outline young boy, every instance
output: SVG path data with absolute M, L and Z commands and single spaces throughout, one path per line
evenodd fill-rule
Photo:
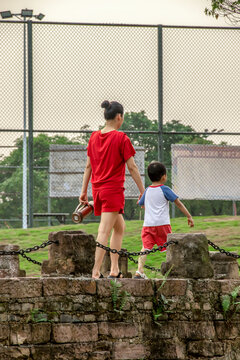
M 144 204 L 145 209 L 144 222 L 142 230 L 142 239 L 143 247 L 141 251 L 150 250 L 154 247 L 155 243 L 158 246 L 162 245 L 167 242 L 167 234 L 171 232 L 169 209 L 169 201 L 174 202 L 179 209 L 187 216 L 189 226 L 193 228 L 194 223 L 191 215 L 175 193 L 168 187 L 164 185 L 167 180 L 166 166 L 157 161 L 152 161 L 148 167 L 148 175 L 152 183 L 145 191 L 138 203 L 142 207 Z M 143 270 L 147 255 L 139 256 L 138 265 L 138 269 L 135 275 L 134 279 L 145 279 L 147 278 Z M 165 247 L 160 251 L 166 251 Z

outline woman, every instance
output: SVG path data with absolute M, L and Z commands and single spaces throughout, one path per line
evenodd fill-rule
M 120 251 L 125 228 L 125 223 L 122 215 L 124 212 L 124 201 L 125 163 L 140 192 L 140 198 L 144 192 L 144 187 L 137 167 L 134 160 L 135 151 L 130 140 L 125 133 L 116 131 L 121 127 L 124 120 L 124 113 L 123 106 L 119 103 L 115 101 L 105 101 L 100 105 L 104 109 L 105 127 L 101 130 L 92 133 L 88 145 L 86 166 L 83 178 L 82 190 L 79 199 L 81 203 L 88 203 L 87 190 L 90 177 L 92 184 L 92 189 L 94 204 L 94 214 L 101 217 L 98 232 L 97 241 L 105 246 L 107 245 L 111 230 L 113 230 L 110 241 L 110 247 Z M 92 272 L 92 277 L 96 279 L 103 277 L 100 273 L 100 268 L 106 251 L 97 246 L 95 256 L 95 263 Z M 118 266 L 118 254 L 111 254 L 111 268 L 109 278 L 118 278 L 122 276 Z

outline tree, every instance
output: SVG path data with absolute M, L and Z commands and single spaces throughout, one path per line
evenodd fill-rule
M 231 23 L 237 25 L 240 21 L 240 0 L 211 0 L 211 8 L 205 8 L 205 14 L 208 16 L 212 16 L 218 19 L 219 17 L 223 17 L 227 19 Z
M 23 142 L 22 138 L 18 138 L 15 142 L 17 148 L 10 153 L 7 157 L 0 161 L 1 166 L 5 166 L 1 169 L 0 176 L 0 218 L 8 219 L 13 218 L 17 218 L 21 219 L 22 213 L 22 156 Z M 49 152 L 49 144 L 79 144 L 79 140 L 72 139 L 72 140 L 64 136 L 57 136 L 50 137 L 44 134 L 41 134 L 33 138 L 34 156 L 34 169 L 33 173 L 34 195 L 34 212 L 47 212 L 48 184 Z M 73 207 L 69 200 L 63 199 L 53 199 L 52 202 L 53 207 L 59 209 L 63 208 L 63 203 L 65 211 L 67 206 L 69 210 Z

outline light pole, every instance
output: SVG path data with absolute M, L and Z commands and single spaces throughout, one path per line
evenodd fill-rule
M 10 11 L 6 11 L 0 12 L 2 19 L 8 19 L 14 16 L 21 20 L 24 19 L 24 33 L 23 40 L 24 38 L 23 55 L 23 68 L 24 66 L 23 75 L 23 167 L 22 190 L 22 228 L 26 229 L 28 227 L 27 210 L 27 137 L 26 133 L 27 123 L 27 111 L 26 107 L 27 101 L 27 92 L 26 94 L 27 86 L 26 76 L 27 74 L 26 49 L 26 18 L 29 23 L 33 17 L 39 20 L 43 19 L 44 15 L 41 13 L 37 15 L 33 15 L 33 10 L 24 9 L 18 14 L 14 14 Z M 33 226 L 32 221 L 33 223 L 32 216 L 32 204 L 31 206 L 32 201 L 30 201 L 29 206 L 29 226 L 31 227 Z M 30 198 L 32 198 L 32 189 L 29 193 Z M 29 163 L 29 169 L 33 166 Z M 32 138 L 32 132 L 31 135 Z M 30 133 L 29 136 L 30 139 Z

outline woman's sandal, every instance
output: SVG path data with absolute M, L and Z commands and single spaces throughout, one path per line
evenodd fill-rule
M 123 278 L 123 276 L 122 272 L 119 272 L 117 276 L 109 275 L 108 278 L 109 279 Z

